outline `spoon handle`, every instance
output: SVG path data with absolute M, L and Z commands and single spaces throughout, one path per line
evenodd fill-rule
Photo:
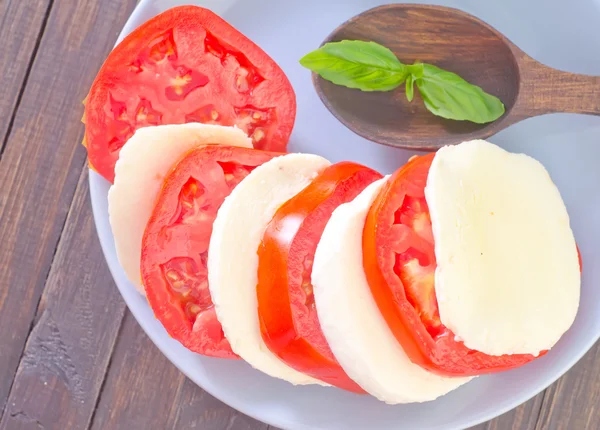
M 557 112 L 577 113 L 595 115 L 600 115 L 600 76 L 591 76 L 561 71 L 544 65 L 525 55 L 520 58 L 521 84 L 519 98 L 521 103 L 518 103 L 519 114 L 525 117 Z

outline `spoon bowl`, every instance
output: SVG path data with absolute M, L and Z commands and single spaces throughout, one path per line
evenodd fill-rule
M 434 115 L 426 109 L 416 88 L 413 102 L 407 102 L 403 84 L 396 90 L 384 92 L 367 92 L 336 85 L 313 73 L 313 83 L 320 98 L 333 115 L 352 131 L 369 140 L 392 146 L 417 150 L 434 150 L 443 146 L 478 138 L 486 138 L 523 119 L 550 112 L 574 112 L 600 115 L 600 77 L 579 75 L 555 70 L 535 61 L 488 24 L 460 10 L 438 6 L 407 4 L 391 4 L 370 9 L 345 22 L 333 31 L 323 43 L 350 40 L 374 41 L 389 48 L 405 65 L 418 61 L 432 64 L 457 74 L 469 82 L 498 97 L 505 105 L 505 114 L 494 122 L 483 124 L 445 119 Z

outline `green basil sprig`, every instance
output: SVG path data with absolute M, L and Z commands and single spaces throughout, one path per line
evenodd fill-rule
M 300 64 L 335 84 L 365 91 L 391 91 L 405 83 L 406 98 L 412 102 L 415 84 L 427 109 L 435 115 L 454 120 L 466 120 L 480 124 L 494 121 L 503 115 L 505 111 L 503 103 L 496 97 L 485 92 L 479 87 L 469 83 L 454 73 L 444 70 L 432 65 L 418 62 L 411 65 L 402 64 L 390 49 L 374 42 L 344 40 L 340 42 L 327 43 L 320 48 L 306 55 L 300 60 Z

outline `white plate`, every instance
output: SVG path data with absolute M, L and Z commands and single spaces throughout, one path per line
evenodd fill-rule
M 547 356 L 517 370 L 479 378 L 436 401 L 423 404 L 388 406 L 369 397 L 351 394 L 332 388 L 292 386 L 259 373 L 244 363 L 205 358 L 188 351 L 168 336 L 144 300 L 130 284 L 118 263 L 107 214 L 108 183 L 94 172 L 90 173 L 91 196 L 98 235 L 111 272 L 127 304 L 139 323 L 159 349 L 190 379 L 217 398 L 248 415 L 278 427 L 293 429 L 460 429 L 488 420 L 520 404 L 545 388 L 565 372 L 590 348 L 600 335 L 600 197 L 600 117 L 569 115 L 553 115 L 528 120 L 500 133 L 490 140 L 510 150 L 528 153 L 545 164 L 559 188 L 570 212 L 572 224 L 584 261 L 581 307 L 573 327 Z M 191 3 L 209 7 L 257 43 L 278 62 L 291 80 L 297 95 L 298 112 L 290 150 L 317 153 L 334 161 L 355 160 L 388 174 L 402 165 L 412 153 L 378 145 L 354 135 L 333 117 L 321 103 L 312 87 L 309 73 L 297 63 L 300 57 L 318 46 L 328 33 L 347 18 L 384 2 L 372 0 L 335 1 L 311 0 L 210 0 L 204 1 L 142 0 L 123 29 L 121 38 L 149 18 L 172 6 Z M 475 0 L 450 1 L 438 0 L 441 4 L 457 7 L 484 19 L 537 59 L 551 66 L 575 72 L 600 75 L 600 56 L 589 53 L 600 52 L 600 34 L 594 32 L 600 25 L 600 0 L 571 0 L 566 8 L 562 0 L 483 2 Z

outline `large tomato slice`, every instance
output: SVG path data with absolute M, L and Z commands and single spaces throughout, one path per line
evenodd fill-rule
M 454 334 L 441 323 L 435 291 L 434 276 L 436 265 L 433 236 L 428 208 L 424 193 L 428 173 L 434 153 L 414 159 L 394 173 L 379 193 L 368 214 L 363 234 L 363 256 L 365 273 L 374 298 L 384 318 L 398 341 L 413 362 L 433 372 L 444 375 L 459 376 L 476 375 L 515 368 L 535 359 L 534 355 L 512 355 L 492 356 L 467 348 L 463 343 L 456 340 Z
M 192 351 L 215 357 L 236 358 L 217 319 L 209 290 L 207 276 L 207 263 L 208 247 L 213 223 L 219 208 L 232 189 L 256 167 L 281 154 L 245 148 L 209 145 L 194 149 L 182 158 L 166 178 L 147 226 L 142 241 L 141 272 L 147 298 L 157 318 L 171 336 Z
M 109 181 L 113 182 L 115 165 L 120 149 L 137 128 L 151 125 L 196 122 L 225 125 L 236 125 L 252 137 L 255 148 L 277 151 L 284 151 L 295 120 L 295 94 L 285 74 L 265 52 L 226 22 L 207 9 L 194 6 L 184 6 L 173 8 L 149 20 L 131 33 L 111 52 L 99 72 L 87 97 L 85 110 L 86 134 L 85 139 L 91 166 Z
M 259 317 L 262 337 L 269 349 L 294 369 L 331 384 L 350 391 L 362 392 L 359 386 L 347 376 L 334 357 L 321 330 L 315 306 L 311 280 L 312 263 L 317 246 L 324 229 L 335 208 L 353 199 L 369 184 L 381 178 L 380 174 L 366 167 L 350 162 L 342 162 L 329 167 L 318 176 L 302 191 L 280 207 L 266 229 L 258 252 L 259 258 L 257 293 Z

